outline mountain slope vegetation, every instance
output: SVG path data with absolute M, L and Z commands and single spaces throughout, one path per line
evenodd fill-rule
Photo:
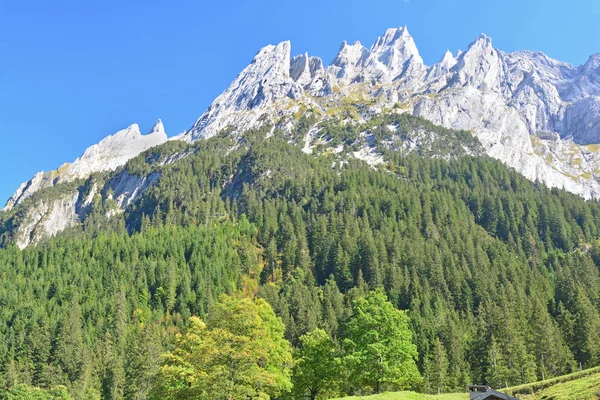
M 412 382 L 412 389 L 428 393 L 460 391 L 472 381 L 501 388 L 551 377 L 600 364 L 600 204 L 528 180 L 482 153 L 480 143 L 468 132 L 439 128 L 414 117 L 394 115 L 371 119 L 366 126 L 350 125 L 338 120 L 320 128 L 323 146 L 306 155 L 299 140 L 312 124 L 287 134 L 267 124 L 238 136 L 224 133 L 189 145 L 173 141 L 149 150 L 112 173 L 97 174 L 84 181 L 40 190 L 35 196 L 62 196 L 61 191 L 97 189 L 81 223 L 39 245 L 20 250 L 11 242 L 28 202 L 0 215 L 3 248 L 0 252 L 0 366 L 6 389 L 22 383 L 46 389 L 64 386 L 74 398 L 147 398 L 160 368 L 160 354 L 174 349 L 177 332 L 184 332 L 191 316 L 205 318 L 222 294 L 240 293 L 265 299 L 285 325 L 285 338 L 298 350 L 303 336 L 322 328 L 342 356 L 355 303 L 374 291 L 382 291 L 396 309 L 405 310 L 417 355 L 415 361 L 421 379 Z M 137 178 L 159 177 L 121 213 L 116 205 L 110 183 L 124 174 Z M 336 394 L 362 394 L 399 388 L 393 381 L 381 385 L 348 380 L 340 383 Z M 382 158 L 375 166 L 346 155 L 365 144 Z M 410 132 L 429 131 L 434 148 L 405 146 Z M 343 143 L 342 152 L 331 150 Z

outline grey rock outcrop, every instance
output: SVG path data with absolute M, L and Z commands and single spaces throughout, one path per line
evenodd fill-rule
M 449 128 L 471 131 L 480 141 L 486 153 L 518 171 L 530 180 L 538 180 L 551 187 L 559 187 L 587 198 L 600 198 L 600 136 L 600 54 L 592 55 L 584 65 L 577 67 L 551 58 L 540 52 L 522 51 L 507 53 L 493 47 L 491 39 L 484 34 L 476 38 L 464 52 L 458 51 L 455 56 L 448 50 L 435 65 L 426 66 L 412 37 L 404 27 L 388 29 L 369 49 L 357 41 L 350 45 L 344 41 L 330 64 L 325 68 L 320 58 L 303 54 L 291 57 L 291 44 L 287 41 L 264 47 L 186 132 L 172 139 L 190 142 L 211 137 L 231 126 L 233 135 L 269 122 L 283 130 L 292 130 L 302 114 L 309 109 L 320 121 L 335 116 L 347 120 L 365 120 L 381 112 L 408 112 Z M 85 197 L 79 192 L 68 193 L 55 200 L 42 200 L 29 208 L 15 240 L 21 248 L 78 223 L 93 197 L 108 187 L 118 210 L 123 210 L 160 178 L 157 173 L 144 177 L 133 176 L 124 171 L 111 178 L 103 189 L 97 188 Z M 160 120 L 149 135 L 142 135 L 135 124 L 91 147 L 73 163 L 65 164 L 55 171 L 39 173 L 19 187 L 5 207 L 6 212 L 43 188 L 89 176 L 96 171 L 114 170 L 145 150 L 167 141 Z M 381 161 L 381 156 L 363 149 L 352 153 L 355 157 L 364 159 L 374 165 Z M 305 140 L 299 139 L 306 153 L 312 153 L 311 143 L 319 127 L 308 130 Z
M 114 170 L 149 148 L 159 145 L 167 141 L 167 137 L 162 121 L 158 120 L 149 134 L 142 135 L 137 124 L 131 125 L 127 128 L 105 138 L 98 143 L 88 148 L 84 154 L 71 163 L 65 163 L 56 170 L 46 172 L 42 171 L 35 174 L 32 179 L 22 184 L 8 201 L 4 208 L 6 212 L 41 189 L 78 179 L 86 178 L 95 172 L 109 171 Z
M 290 42 L 264 47 L 223 94 L 218 98 L 182 138 L 189 141 L 211 137 L 227 126 L 233 126 L 237 132 L 260 125 L 266 119 L 273 122 L 284 120 L 300 110 L 309 108 L 321 111 L 324 118 L 346 100 L 356 103 L 361 100 L 362 119 L 384 110 L 394 108 L 420 116 L 450 128 L 471 130 L 481 141 L 489 154 L 531 179 L 537 179 L 552 187 L 563 188 L 588 198 L 600 196 L 599 165 L 592 156 L 584 163 L 570 156 L 574 145 L 582 155 L 590 150 L 580 147 L 600 142 L 600 55 L 592 55 L 587 63 L 579 67 L 555 60 L 540 52 L 522 51 L 507 53 L 494 48 L 490 38 L 482 34 L 469 45 L 467 50 L 454 56 L 448 50 L 439 62 L 431 66 L 424 64 L 414 40 L 405 27 L 389 29 L 368 49 L 357 41 L 350 45 L 344 41 L 330 65 L 323 70 L 321 60 L 306 54 L 290 57 Z M 553 132 L 571 145 L 563 146 L 544 140 L 542 134 Z M 568 147 L 570 154 L 559 153 Z

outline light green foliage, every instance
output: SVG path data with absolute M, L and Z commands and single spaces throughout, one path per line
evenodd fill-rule
M 584 377 L 574 380 L 558 383 L 554 385 L 543 388 L 533 394 L 524 394 L 516 395 L 523 400 L 595 400 L 600 399 L 600 374 L 596 374 L 590 376 Z
M 551 379 L 501 390 L 503 392 L 523 400 L 595 400 L 600 399 L 600 367 L 587 370 Z M 361 399 L 368 400 L 467 400 L 470 396 L 466 393 L 451 393 L 439 395 L 428 395 L 411 392 L 394 392 L 377 395 L 355 397 L 345 397 L 337 400 L 357 400 Z
M 355 301 L 376 289 L 384 291 L 394 309 L 405 309 L 418 355 L 416 364 L 425 381 L 418 389 L 431 394 L 440 391 L 459 392 L 473 382 L 505 387 L 572 372 L 581 362 L 585 368 L 600 364 L 600 204 L 529 181 L 497 161 L 481 155 L 481 146 L 469 132 L 450 131 L 409 115 L 380 115 L 359 126 L 331 120 L 330 128 L 345 142 L 345 152 L 368 139 L 356 134 L 367 130 L 376 151 L 382 151 L 385 162 L 376 170 L 354 158 L 332 168 L 333 156 L 304 155 L 297 140 L 315 122 L 308 113 L 296 133 L 278 130 L 269 125 L 242 134 L 238 139 L 224 134 L 192 144 L 170 142 L 142 154 L 123 169 L 136 174 L 159 172 L 161 177 L 127 209 L 107 220 L 106 213 L 112 206 L 105 190 L 99 191 L 83 224 L 22 252 L 10 244 L 17 225 L 35 198 L 0 217 L 0 330 L 0 367 L 3 389 L 23 383 L 45 389 L 64 384 L 72 397 L 145 399 L 157 370 L 156 355 L 173 349 L 176 334 L 185 330 L 191 315 L 204 319 L 221 294 L 239 291 L 266 300 L 285 325 L 285 338 L 300 349 L 302 336 L 320 327 L 340 346 Z M 81 187 L 58 185 L 36 197 L 61 195 L 68 190 L 91 191 L 93 179 L 101 187 L 120 171 L 94 176 Z M 401 144 L 423 129 L 436 139 L 408 155 Z M 355 380 L 342 390 L 362 390 L 362 384 Z
M 191 317 L 189 326 L 184 334 L 177 337 L 175 349 L 165 357 L 165 362 L 157 379 L 159 385 L 153 398 L 162 399 L 222 399 L 226 400 L 249 399 L 268 399 L 272 396 L 277 396 L 291 389 L 290 373 L 292 364 L 291 349 L 288 342 L 283 338 L 284 327 L 267 303 L 261 299 L 253 301 L 245 298 L 223 296 L 208 313 L 206 324 L 197 317 Z
M 580 371 L 570 374 L 561 376 L 546 380 L 508 388 L 501 391 L 524 400 L 540 400 L 544 399 L 559 400 L 565 399 L 572 400 L 585 400 L 600 399 L 600 367 Z
M 591 370 L 559 377 L 558 378 L 536 383 L 514 387 L 501 391 L 523 400 L 595 400 L 600 399 L 600 375 L 597 368 Z M 466 393 L 453 393 L 438 395 L 428 395 L 411 392 L 394 392 L 377 395 L 345 397 L 337 400 L 452 400 L 467 400 L 470 396 Z
M 0 399 L 7 400 L 70 400 L 71 398 L 68 394 L 66 387 L 58 387 L 46 390 L 22 384 L 20 384 L 13 387 L 4 393 L 0 394 Z
M 352 315 L 343 328 L 343 334 L 344 362 L 351 373 L 350 384 L 358 385 L 359 390 L 366 388 L 379 394 L 382 390 L 411 388 L 419 384 L 421 380 L 415 361 L 418 355 L 416 346 L 412 342 L 412 334 L 409 328 L 409 320 L 406 312 L 395 309 L 382 292 L 377 291 L 355 301 L 352 307 Z
M 294 389 L 294 398 L 315 400 L 316 399 L 327 399 L 338 393 L 341 385 L 345 378 L 339 351 L 336 345 L 325 331 L 321 329 L 317 329 L 300 337 L 300 346 L 295 353 L 294 356 L 296 363 L 294 369 L 293 379 Z

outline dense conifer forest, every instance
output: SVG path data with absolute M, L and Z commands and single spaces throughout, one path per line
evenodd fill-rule
M 557 376 L 600 363 L 600 204 L 529 181 L 495 160 L 481 155 L 477 141 L 467 132 L 448 131 L 412 117 L 395 115 L 372 118 L 367 127 L 331 123 L 322 130 L 331 143 L 353 145 L 366 127 L 374 132 L 372 144 L 386 160 L 375 168 L 355 159 L 341 161 L 325 147 L 307 156 L 295 142 L 315 123 L 305 116 L 290 135 L 267 125 L 237 137 L 228 132 L 192 145 L 171 141 L 134 159 L 123 168 L 131 175 L 161 174 L 156 184 L 122 213 L 115 213 L 110 193 L 99 193 L 82 225 L 22 251 L 11 243 L 11 235 L 24 213 L 19 209 L 0 215 L 1 248 L 0 253 L 0 398 L 144 399 L 148 398 L 303 399 L 408 388 L 429 393 L 461 391 L 472 382 L 504 387 Z M 401 151 L 404 138 L 385 127 L 395 123 L 402 132 L 426 128 L 440 140 L 414 152 Z M 97 174 L 77 184 L 81 190 L 111 178 L 111 174 Z M 73 185 L 58 185 L 35 196 L 58 196 Z M 223 365 L 253 365 L 225 370 Z M 176 163 L 163 162 L 178 154 Z

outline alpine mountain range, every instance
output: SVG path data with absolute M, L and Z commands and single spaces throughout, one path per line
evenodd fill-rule
M 19 187 L 3 208 L 9 213 L 30 198 L 24 221 L 14 235 L 17 245 L 22 248 L 77 224 L 100 188 L 93 187 L 89 192 L 73 189 L 70 195 L 57 198 L 31 198 L 37 191 L 57 185 L 87 178 L 97 172 L 117 170 L 118 174 L 108 181 L 109 190 L 105 190 L 122 211 L 159 178 L 156 173 L 140 177 L 117 169 L 140 153 L 171 140 L 191 142 L 210 138 L 222 132 L 233 136 L 268 123 L 285 131 L 294 129 L 303 114 L 308 112 L 315 116 L 317 121 L 299 144 L 305 153 L 312 153 L 314 146 L 328 141 L 319 134 L 319 122 L 338 117 L 348 123 L 363 122 L 383 112 L 409 113 L 447 128 L 470 131 L 479 141 L 487 154 L 519 172 L 528 179 L 575 193 L 587 199 L 600 198 L 600 53 L 592 55 L 584 65 L 576 66 L 553 59 L 540 52 L 526 51 L 504 52 L 493 47 L 491 39 L 484 34 L 476 38 L 465 51 L 454 54 L 448 50 L 435 65 L 426 66 L 412 37 L 404 27 L 388 29 L 369 49 L 357 41 L 352 44 L 343 42 L 336 56 L 327 67 L 320 58 L 306 54 L 292 56 L 289 40 L 262 48 L 248 65 L 185 133 L 169 139 L 160 119 L 149 134 L 143 135 L 136 123 L 90 147 L 75 161 L 50 172 L 40 172 Z M 343 146 L 335 149 L 336 153 L 345 152 L 368 162 L 375 168 L 383 159 L 368 148 L 351 152 Z M 179 157 L 173 157 L 165 163 L 175 162 Z

